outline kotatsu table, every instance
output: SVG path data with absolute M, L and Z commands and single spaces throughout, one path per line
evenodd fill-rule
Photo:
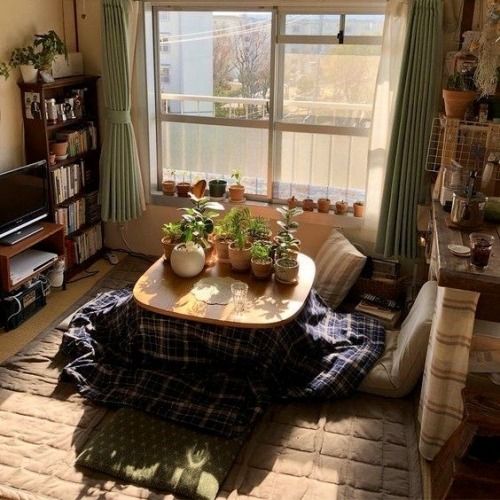
M 257 280 L 248 272 L 232 272 L 230 264 L 217 263 L 211 267 L 206 267 L 202 273 L 192 278 L 182 278 L 175 275 L 169 264 L 164 261 L 163 257 L 157 260 L 136 283 L 133 293 L 135 299 L 140 306 L 150 311 L 168 316 L 222 326 L 230 326 L 244 328 L 272 328 L 288 323 L 300 313 L 311 290 L 315 275 L 315 264 L 311 258 L 303 254 L 298 254 L 299 270 L 298 283 L 294 285 L 280 284 L 273 279 L 265 280 Z M 226 305 L 208 304 L 195 298 L 191 290 L 200 279 L 208 277 L 232 277 L 248 284 L 248 302 L 244 313 L 236 315 L 232 302 Z

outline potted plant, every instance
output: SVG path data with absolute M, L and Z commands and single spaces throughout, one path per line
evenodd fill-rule
M 273 262 L 271 256 L 271 244 L 267 241 L 256 241 L 252 244 L 251 251 L 251 266 L 254 276 L 258 279 L 268 279 L 272 273 L 273 267 Z
M 304 199 L 302 203 L 302 207 L 304 211 L 314 211 L 314 203 L 313 199 L 309 198 Z
M 244 197 L 245 187 L 241 183 L 241 171 L 237 170 L 233 170 L 231 178 L 235 180 L 236 184 L 231 185 L 229 188 L 230 202 L 240 202 L 244 201 Z
M 191 190 L 191 185 L 190 183 L 185 181 L 185 171 L 182 171 L 182 182 L 177 183 L 176 188 L 178 197 L 188 197 L 188 195 Z
M 295 218 L 303 213 L 303 210 L 299 207 L 291 208 L 282 207 L 278 207 L 277 210 L 281 216 L 281 220 L 278 220 L 277 223 L 280 227 L 280 231 L 277 236 L 277 238 L 281 236 L 287 235 L 291 235 L 296 232 L 297 228 L 299 227 L 299 223 L 293 219 Z
M 224 263 L 229 262 L 229 246 L 231 242 L 230 235 L 230 229 L 227 215 L 221 222 L 215 225 L 213 235 L 214 233 L 214 239 L 213 239 L 217 255 L 218 261 Z
M 38 56 L 35 52 L 33 46 L 28 46 L 26 47 L 13 49 L 8 65 L 12 68 L 19 68 L 21 73 L 22 78 L 25 83 L 37 83 L 39 62 Z M 5 67 L 8 66 L 4 64 Z
M 225 195 L 226 191 L 227 181 L 223 179 L 214 179 L 209 181 L 209 194 L 211 198 L 218 199 L 223 199 Z
M 356 201 L 353 205 L 353 209 L 354 217 L 363 217 L 364 215 L 364 209 L 365 209 L 363 201 Z
M 34 37 L 34 43 L 35 51 L 38 57 L 37 66 L 41 73 L 42 79 L 45 81 L 54 81 L 51 77 L 52 73 L 52 65 L 57 55 L 63 55 L 67 58 L 67 49 L 65 43 L 60 38 L 55 31 L 51 30 L 47 33 L 43 34 L 36 34 Z M 46 78 L 46 75 L 50 75 L 50 78 Z
M 177 244 L 173 249 L 170 258 L 170 264 L 173 272 L 180 277 L 193 277 L 200 273 L 204 268 L 206 259 L 204 250 L 200 244 L 190 239 L 186 240 L 188 241 Z
M 447 117 L 453 118 L 464 119 L 465 113 L 476 97 L 476 92 L 474 89 L 472 84 L 459 73 L 455 73 L 449 76 L 447 84 L 447 88 L 442 91 L 445 108 L 445 113 Z
M 170 169 L 169 174 L 171 177 L 171 179 L 167 179 L 162 182 L 162 190 L 165 195 L 173 196 L 175 194 L 176 190 L 175 174 L 175 170 L 171 170 Z
M 256 217 L 250 217 L 248 224 L 248 237 L 251 243 L 258 240 L 270 240 L 272 233 L 269 227 L 267 220 L 262 217 L 258 216 Z
M 338 215 L 343 215 L 347 214 L 348 210 L 348 203 L 343 200 L 339 201 L 338 200 L 335 204 L 335 213 Z
M 163 225 L 162 227 L 163 237 L 161 241 L 164 249 L 164 260 L 167 261 L 169 260 L 173 249 L 177 244 L 181 242 L 182 238 L 181 222 L 171 222 Z
M 329 213 L 331 205 L 331 203 L 330 199 L 326 198 L 319 198 L 317 203 L 318 207 L 318 212 L 323 213 Z
M 299 202 L 299 201 L 295 196 L 291 196 L 287 201 L 288 208 L 294 208 L 298 206 Z
M 229 258 L 232 268 L 237 271 L 247 271 L 250 267 L 251 255 L 250 251 L 251 245 L 248 239 L 248 228 L 250 217 L 250 211 L 246 208 L 244 209 L 231 209 L 229 222 L 230 226 L 230 234 L 232 242 L 229 246 Z

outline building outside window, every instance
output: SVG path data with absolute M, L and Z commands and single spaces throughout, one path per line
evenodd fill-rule
M 234 169 L 241 170 L 247 195 L 260 199 L 279 201 L 293 195 L 300 199 L 310 196 L 315 199 L 326 196 L 333 200 L 342 199 L 352 202 L 365 199 L 368 146 L 376 79 L 380 55 L 384 16 L 376 11 L 363 14 L 323 13 L 288 13 L 274 9 L 266 11 L 168 10 L 159 7 L 153 9 L 156 55 L 157 133 L 157 163 L 154 178 L 159 185 L 170 170 L 187 179 L 229 178 Z

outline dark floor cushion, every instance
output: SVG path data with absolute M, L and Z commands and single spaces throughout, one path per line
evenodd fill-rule
M 84 449 L 77 459 L 77 464 L 115 476 L 125 481 L 155 489 L 179 494 L 192 499 L 214 499 L 232 464 L 242 444 L 242 439 L 230 439 L 202 433 L 180 426 L 133 409 L 124 408 L 117 411 L 87 442 Z

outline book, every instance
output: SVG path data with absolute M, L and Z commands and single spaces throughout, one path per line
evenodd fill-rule
M 388 309 L 365 301 L 361 301 L 355 308 L 355 311 L 375 318 L 379 320 L 386 328 L 390 329 L 395 327 L 399 320 L 401 316 L 401 311 Z

